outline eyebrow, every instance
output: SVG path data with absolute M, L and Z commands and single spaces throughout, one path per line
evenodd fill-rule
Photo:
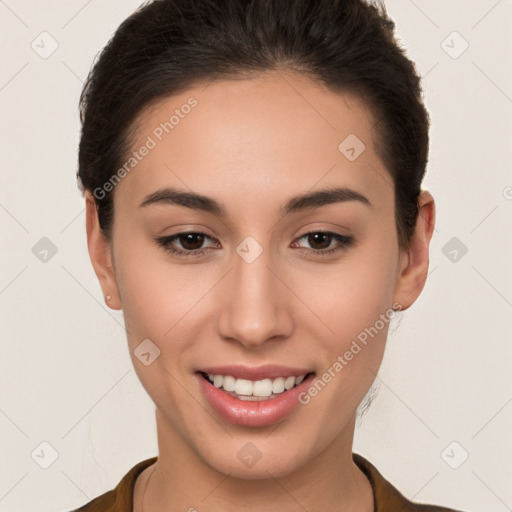
M 368 198 L 356 191 L 346 187 L 338 188 L 332 187 L 295 196 L 290 198 L 280 209 L 281 216 L 327 205 L 341 202 L 356 201 L 373 208 Z M 178 189 L 171 187 L 167 187 L 159 190 L 145 197 L 139 207 L 145 207 L 156 204 L 165 205 L 174 205 L 202 211 L 222 217 L 226 217 L 226 210 L 223 204 L 214 199 L 207 196 Z

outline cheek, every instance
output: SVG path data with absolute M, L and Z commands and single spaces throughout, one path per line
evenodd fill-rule
M 140 337 L 164 341 L 167 337 L 171 337 L 174 325 L 193 308 L 199 297 L 202 289 L 200 276 L 204 277 L 204 272 L 193 265 L 177 265 L 170 262 L 163 251 L 156 249 L 147 241 L 136 244 L 131 243 L 124 247 L 121 240 L 116 257 L 116 277 L 121 297 L 123 311 L 129 336 L 134 343 Z M 132 236 L 132 240 L 137 238 Z
M 327 369 L 338 363 L 331 373 L 342 374 L 343 386 L 350 389 L 355 402 L 366 394 L 378 370 L 383 356 L 390 320 L 394 314 L 391 308 L 396 278 L 395 270 L 399 251 L 383 239 L 376 239 L 349 257 L 341 264 L 333 267 L 328 279 L 323 279 L 324 286 L 321 290 L 311 282 L 305 286 L 317 291 L 320 316 L 325 319 L 334 335 L 323 337 Z
M 156 405 L 164 410 L 174 410 L 173 418 L 187 417 L 182 405 L 188 403 L 188 396 L 176 379 L 180 380 L 182 371 L 186 368 L 186 355 L 193 349 L 195 336 L 190 329 L 197 325 L 200 308 L 194 307 L 203 293 L 197 270 L 190 267 L 170 264 L 163 255 L 151 248 L 129 244 L 131 247 L 120 247 L 116 260 L 116 276 L 121 298 L 129 348 L 134 368 L 143 386 Z M 150 364 L 145 365 L 142 353 L 149 352 Z M 174 428 L 181 429 L 181 422 L 177 421 Z M 146 339 L 151 340 L 152 344 L 141 344 Z
M 372 326 L 391 306 L 396 280 L 395 270 L 397 262 L 398 253 L 392 247 L 383 245 L 377 241 L 351 253 L 342 263 L 323 271 L 322 284 L 317 280 L 315 285 L 312 280 L 305 284 L 305 289 L 314 290 L 319 302 L 319 308 L 336 334 L 334 338 L 339 340 L 343 344 L 349 339 L 355 337 L 366 328 Z

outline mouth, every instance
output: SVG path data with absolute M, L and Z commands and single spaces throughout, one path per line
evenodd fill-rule
M 288 391 L 298 386 L 307 378 L 313 375 L 315 372 L 310 372 L 297 376 L 292 375 L 258 380 L 253 380 L 237 378 L 230 375 L 214 374 L 200 371 L 199 373 L 205 380 L 218 389 L 223 391 L 233 398 L 244 401 L 260 401 L 271 400 Z
M 295 410 L 300 403 L 299 396 L 308 389 L 315 376 L 315 372 L 304 369 L 293 369 L 280 366 L 268 366 L 258 369 L 236 366 L 201 369 L 195 372 L 201 392 L 213 410 L 222 419 L 232 424 L 253 427 L 260 427 L 269 425 L 283 420 Z

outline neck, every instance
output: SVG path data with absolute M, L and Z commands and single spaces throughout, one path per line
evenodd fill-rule
M 268 471 L 260 478 L 242 478 L 217 470 L 200 458 L 166 423 L 157 410 L 157 423 L 159 454 L 157 462 L 142 473 L 136 483 L 135 512 L 160 512 L 218 510 L 233 512 L 249 507 L 252 512 L 266 512 L 270 502 L 273 509 L 285 512 L 292 512 L 301 508 L 309 511 L 344 512 L 373 512 L 373 496 L 370 483 L 352 460 L 353 425 L 348 431 L 337 437 L 321 452 L 293 471 L 279 476 L 277 471 Z

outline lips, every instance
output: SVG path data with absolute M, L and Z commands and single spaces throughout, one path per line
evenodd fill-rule
M 268 425 L 282 420 L 292 412 L 299 403 L 298 398 L 301 392 L 307 388 L 314 377 L 314 372 L 306 368 L 294 368 L 276 365 L 269 365 L 261 367 L 232 366 L 228 366 L 203 368 L 196 372 L 200 387 L 205 397 L 217 414 L 227 421 L 234 424 L 255 427 Z M 227 379 L 227 386 L 230 390 L 234 383 L 235 389 L 227 392 L 220 386 L 214 386 L 215 376 L 223 381 Z M 269 382 L 273 384 L 277 382 L 276 393 L 272 392 L 269 396 Z M 288 386 L 281 391 L 281 380 L 283 384 L 288 379 Z M 295 385 L 289 385 L 293 379 Z M 241 390 L 241 394 L 236 393 Z

